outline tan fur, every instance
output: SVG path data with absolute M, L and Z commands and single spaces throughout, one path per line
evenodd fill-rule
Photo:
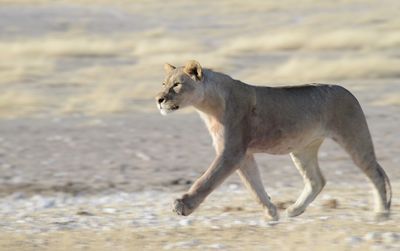
M 161 113 L 165 114 L 189 106 L 194 106 L 199 112 L 210 132 L 217 155 L 214 161 L 203 175 L 195 182 L 187 193 L 175 201 L 174 210 L 178 215 L 190 215 L 207 196 L 231 174 L 237 171 L 245 184 L 273 220 L 278 219 L 277 211 L 264 189 L 253 155 L 254 153 L 263 152 L 273 154 L 290 154 L 296 166 L 304 179 L 305 187 L 297 201 L 287 209 L 288 216 L 296 216 L 304 212 L 306 208 L 315 198 L 325 185 L 325 180 L 318 166 L 317 154 L 320 146 L 325 138 L 331 138 L 340 144 L 351 156 L 358 167 L 364 172 L 374 185 L 376 197 L 375 210 L 378 215 L 385 216 L 389 214 L 391 195 L 389 179 L 376 160 L 372 142 L 364 114 L 356 98 L 344 88 L 336 85 L 314 85 L 279 87 L 258 87 L 245 84 L 226 75 L 202 68 L 198 62 L 190 61 L 183 67 L 175 67 L 166 63 L 165 68 L 166 74 L 163 91 L 157 95 L 156 100 Z

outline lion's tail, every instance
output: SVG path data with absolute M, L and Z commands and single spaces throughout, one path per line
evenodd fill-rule
M 386 193 L 387 206 L 388 210 L 389 210 L 391 206 L 392 194 L 392 190 L 390 181 L 386 173 L 383 168 L 380 168 L 381 171 L 383 175 L 385 183 Z

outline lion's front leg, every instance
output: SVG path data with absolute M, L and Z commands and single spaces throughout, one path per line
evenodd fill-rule
M 264 207 L 266 212 L 266 216 L 272 220 L 277 221 L 279 218 L 278 212 L 276 207 L 271 201 L 269 196 L 266 192 L 263 185 L 258 168 L 253 155 L 248 155 L 238 170 L 238 173 L 243 182 L 248 189 L 253 195 L 260 204 Z
M 231 174 L 239 167 L 240 163 L 243 159 L 244 154 L 240 153 L 231 152 L 229 153 L 225 152 L 217 157 L 213 162 L 204 174 L 197 180 L 195 182 L 187 193 L 184 194 L 180 199 L 176 199 L 173 206 L 173 211 L 180 215 L 186 216 L 191 214 L 212 191 L 217 187 Z

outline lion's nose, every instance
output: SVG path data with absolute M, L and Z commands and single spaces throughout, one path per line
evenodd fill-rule
M 163 98 L 158 98 L 157 102 L 160 104 L 166 99 Z

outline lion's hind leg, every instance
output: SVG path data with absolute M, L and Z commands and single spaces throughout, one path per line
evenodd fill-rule
M 352 158 L 354 162 L 367 176 L 374 186 L 375 198 L 375 211 L 378 217 L 385 217 L 389 215 L 391 200 L 391 189 L 390 182 L 385 172 L 376 159 L 373 144 L 365 116 L 356 98 L 347 91 L 339 93 L 341 94 L 336 97 L 341 100 L 335 104 L 335 112 L 331 120 L 327 125 L 327 127 L 331 132 L 330 137 L 344 148 Z
M 323 188 L 325 185 L 325 180 L 319 168 L 317 156 L 319 148 L 323 141 L 324 140 L 319 140 L 314 142 L 305 148 L 291 153 L 292 160 L 303 177 L 305 185 L 303 190 L 301 194 L 295 203 L 286 210 L 288 217 L 294 217 L 299 215 L 303 213 L 309 204 L 313 201 Z
M 391 200 L 391 187 L 389 179 L 384 170 L 377 161 L 375 155 L 371 138 L 366 125 L 364 127 L 360 124 L 359 128 L 353 131 L 354 137 L 350 138 L 345 136 L 334 138 L 349 154 L 352 158 L 354 163 L 363 171 L 374 186 L 375 208 L 374 210 L 376 214 L 377 218 L 385 218 L 389 215 Z
M 376 160 L 368 161 L 355 162 L 363 171 L 371 181 L 373 183 L 374 189 L 375 206 L 374 210 L 378 219 L 384 218 L 388 217 L 390 212 L 391 196 L 391 187 L 390 182 L 384 170 Z
M 256 199 L 265 209 L 268 216 L 273 220 L 278 220 L 279 218 L 275 205 L 271 202 L 269 197 L 265 190 L 261 179 L 260 174 L 253 155 L 248 155 L 243 163 L 237 171 L 241 179 L 250 192 L 251 192 Z

